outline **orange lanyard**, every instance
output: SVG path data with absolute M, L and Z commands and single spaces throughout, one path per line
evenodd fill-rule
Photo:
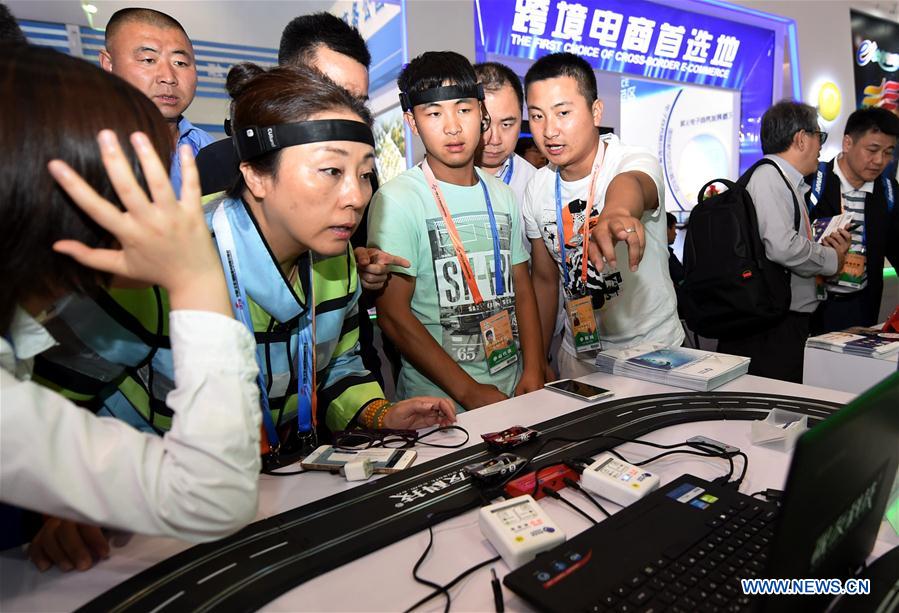
M 590 230 L 590 221 L 595 199 L 595 186 L 598 175 L 604 160 L 604 143 L 600 139 L 592 170 L 588 191 L 587 206 L 585 210 L 585 218 L 582 227 L 582 248 L 583 252 L 581 277 L 583 285 L 586 287 L 588 266 L 588 245 Z M 556 234 L 559 234 L 560 253 L 561 265 L 565 283 L 568 284 L 569 276 L 566 258 L 564 227 L 562 216 L 561 185 L 561 177 L 559 169 L 557 169 L 555 190 L 557 214 L 557 227 L 562 229 Z
M 422 162 L 421 167 L 444 222 L 463 274 L 465 280 L 475 304 L 481 304 L 483 300 L 471 265 L 455 224 L 438 183 L 426 159 Z M 505 282 L 499 245 L 498 230 L 487 187 L 483 180 L 478 176 L 479 182 L 483 190 L 492 234 L 493 243 L 496 295 L 501 296 L 505 294 Z

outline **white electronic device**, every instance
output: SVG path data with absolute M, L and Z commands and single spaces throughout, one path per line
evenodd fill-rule
M 585 489 L 624 507 L 643 497 L 657 488 L 660 483 L 660 478 L 656 475 L 619 459 L 609 453 L 603 453 L 589 466 L 585 468 L 581 476 L 581 484 Z
M 345 477 L 347 481 L 357 481 L 369 479 L 373 473 L 373 464 L 369 458 L 363 458 L 363 459 L 346 463 L 340 470 L 341 474 Z
M 563 533 L 530 495 L 523 495 L 486 506 L 481 508 L 479 514 L 479 524 L 482 533 L 499 553 L 504 561 L 512 570 L 534 559 L 537 554 L 565 542 L 566 538 Z

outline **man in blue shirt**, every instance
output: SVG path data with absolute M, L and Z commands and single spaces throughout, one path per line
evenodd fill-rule
M 195 155 L 203 147 L 213 141 L 210 135 L 190 123 L 183 115 L 194 99 L 197 82 L 197 73 L 192 44 L 180 23 L 169 15 L 152 9 L 140 8 L 127 8 L 114 13 L 107 24 L 105 36 L 105 47 L 99 54 L 100 64 L 103 69 L 123 78 L 150 98 L 168 122 L 175 145 L 189 144 Z M 180 194 L 181 172 L 179 160 L 176 153 L 171 160 L 170 175 L 175 192 Z

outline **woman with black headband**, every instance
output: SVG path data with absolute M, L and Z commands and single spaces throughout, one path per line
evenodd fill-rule
M 247 64 L 233 67 L 227 83 L 234 100 L 231 131 L 240 162 L 239 173 L 225 200 L 212 204 L 208 214 L 235 303 L 240 305 L 248 294 L 251 302 L 248 310 L 236 309 L 261 332 L 288 325 L 289 341 L 273 338 L 266 349 L 269 371 L 296 355 L 296 382 L 286 390 L 285 399 L 296 395 L 296 409 L 291 401 L 276 409 L 274 393 L 269 401 L 275 424 L 296 417 L 296 430 L 302 438 L 324 429 L 332 432 L 359 425 L 368 428 L 414 428 L 454 422 L 454 408 L 445 398 L 421 397 L 391 405 L 356 353 L 360 313 L 357 304 L 361 289 L 349 241 L 371 196 L 371 175 L 374 171 L 374 144 L 369 111 L 360 101 L 316 71 L 300 67 L 274 69 L 268 72 Z M 268 430 L 269 443 L 276 444 L 278 434 Z
M 238 65 L 229 72 L 228 88 L 233 97 L 232 132 L 241 163 L 227 197 L 207 205 L 206 214 L 223 266 L 235 316 L 256 334 L 263 419 L 263 451 L 269 466 L 317 445 L 317 435 L 356 427 L 402 429 L 451 424 L 455 419 L 453 406 L 445 398 L 421 397 L 391 404 L 357 355 L 359 313 L 357 303 L 361 289 L 349 240 L 370 197 L 370 175 L 374 170 L 374 151 L 368 110 L 347 92 L 315 71 L 303 68 L 278 68 L 265 72 L 253 65 Z M 90 305 L 79 304 L 64 310 L 59 320 L 71 329 L 59 337 L 78 337 L 80 355 L 91 350 L 93 359 L 80 361 L 70 382 L 83 385 L 88 376 L 98 389 L 114 373 L 113 383 L 102 390 L 102 410 L 147 429 L 166 430 L 171 420 L 162 402 L 172 385 L 172 362 L 165 328 L 158 326 L 168 308 L 166 293 L 155 289 L 113 290 Z M 97 333 L 78 327 L 81 308 L 101 308 L 107 324 Z M 46 372 L 65 387 L 66 360 L 59 355 Z

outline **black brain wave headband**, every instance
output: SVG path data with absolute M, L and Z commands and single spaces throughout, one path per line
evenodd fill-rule
M 465 86 L 453 85 L 437 87 L 415 92 L 400 92 L 399 96 L 402 108 L 404 112 L 408 112 L 415 106 L 435 102 L 468 98 L 474 98 L 480 101 L 484 101 L 484 93 L 482 85 L 480 83 L 470 86 Z
M 249 126 L 238 128 L 232 127 L 232 139 L 240 161 L 247 161 L 277 150 L 296 145 L 332 141 L 349 141 L 362 143 L 374 147 L 374 138 L 371 130 L 366 124 L 359 121 L 340 119 L 327 119 L 275 125 L 271 126 Z

